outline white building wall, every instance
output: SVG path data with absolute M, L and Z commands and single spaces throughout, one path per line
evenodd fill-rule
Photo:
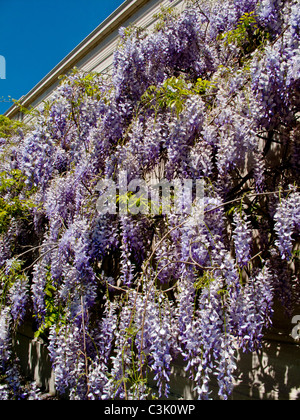
M 106 39 L 80 62 L 77 67 L 88 72 L 93 71 L 101 73 L 109 71 L 113 61 L 113 54 L 117 47 L 119 38 L 117 30 Z M 149 30 L 153 29 L 157 20 L 154 16 L 158 14 L 163 6 L 165 8 L 170 7 L 170 0 L 156 1 L 158 0 L 151 0 L 144 7 L 131 17 L 121 26 L 126 27 L 131 25 L 143 28 Z M 172 6 L 179 11 L 183 10 L 185 4 L 183 0 L 177 0 L 172 2 Z
M 36 107 L 44 101 L 49 100 L 55 90 L 59 85 L 59 76 L 65 74 L 75 67 L 83 71 L 105 73 L 110 70 L 113 60 L 113 55 L 118 44 L 120 27 L 128 27 L 132 25 L 145 28 L 150 30 L 158 20 L 154 16 L 159 13 L 162 7 L 174 7 L 179 11 L 184 9 L 185 5 L 185 0 L 173 0 L 172 4 L 167 0 L 126 0 L 119 8 L 84 40 L 35 87 L 26 95 L 20 100 L 25 108 Z M 17 107 L 13 105 L 5 114 L 8 118 L 22 119 Z

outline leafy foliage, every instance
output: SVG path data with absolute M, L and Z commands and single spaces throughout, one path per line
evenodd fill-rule
M 207 90 L 216 86 L 208 80 L 203 80 L 200 77 L 195 84 L 187 83 L 183 77 L 176 77 L 174 76 L 166 80 L 165 80 L 161 87 L 151 86 L 149 87 L 142 97 L 142 103 L 145 102 L 146 106 L 153 108 L 157 112 L 161 109 L 169 108 L 171 109 L 175 109 L 178 117 L 183 110 L 186 102 L 189 97 L 196 94 L 201 95 L 206 94 Z
M 12 136 L 19 128 L 23 128 L 24 126 L 25 125 L 18 121 L 13 121 L 6 117 L 2 115 L 0 115 L 0 138 L 8 138 Z
M 57 288 L 53 283 L 51 273 L 49 269 L 47 276 L 47 280 L 44 291 L 45 299 L 45 313 L 43 314 L 37 313 L 36 316 L 40 324 L 40 328 L 34 333 L 36 338 L 47 335 L 51 327 L 56 326 L 60 324 L 64 324 L 65 317 L 62 306 L 59 304 L 57 304 Z
M 25 187 L 25 178 L 21 171 L 16 169 L 8 173 L 3 171 L 0 175 L 0 234 L 6 232 L 11 223 L 12 219 L 27 219 L 30 215 L 30 208 L 34 207 L 33 202 L 28 198 L 31 194 L 28 190 L 23 198 L 21 194 Z
M 266 31 L 259 27 L 257 18 L 258 18 L 254 11 L 250 12 L 251 13 L 246 13 L 241 17 L 239 21 L 236 29 L 232 30 L 220 35 L 219 39 L 223 39 L 226 45 L 228 46 L 232 44 L 241 49 L 246 53 L 250 53 L 254 51 L 261 44 L 266 41 L 270 39 L 270 34 Z

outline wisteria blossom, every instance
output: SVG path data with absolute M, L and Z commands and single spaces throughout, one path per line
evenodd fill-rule
M 277 298 L 283 304 L 287 313 L 292 313 L 295 303 L 299 302 L 299 246 L 300 212 L 299 173 L 300 142 L 299 109 L 300 65 L 299 0 L 189 0 L 181 13 L 171 8 L 162 10 L 153 29 L 120 28 L 120 41 L 114 55 L 111 75 L 106 77 L 76 69 L 62 79 L 53 100 L 34 111 L 31 122 L 0 143 L 0 399 L 39 399 L 39 393 L 33 384 L 24 387 L 14 343 L 18 329 L 25 322 L 33 326 L 35 336 L 45 339 L 54 372 L 57 397 L 79 400 L 170 398 L 173 367 L 179 359 L 184 362 L 187 376 L 192 380 L 195 399 L 229 399 L 234 389 L 239 352 L 253 352 L 261 349 L 265 330 L 271 326 Z M 99 214 L 96 203 L 106 190 L 97 187 L 104 181 L 114 183 L 116 192 L 111 213 Z M 174 211 L 177 180 L 191 184 L 189 210 L 185 190 L 181 200 L 182 213 Z M 126 188 L 137 180 L 158 193 L 155 206 L 141 188 Z M 168 203 L 160 201 L 164 180 L 170 187 Z M 122 173 L 126 173 L 128 185 L 117 184 Z M 195 193 L 199 182 L 203 187 L 203 197 Z M 143 207 L 152 209 L 146 214 L 139 210 Z

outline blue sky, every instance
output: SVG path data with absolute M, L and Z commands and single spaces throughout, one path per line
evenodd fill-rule
M 74 48 L 107 17 L 119 6 L 124 2 L 121 0 L 0 0 L 0 56 L 4 57 L 6 62 L 6 79 L 1 79 L 1 57 L 0 58 L 0 98 L 8 99 L 8 96 L 17 99 L 26 94 Z M 12 104 L 0 102 L 0 114 L 4 113 Z

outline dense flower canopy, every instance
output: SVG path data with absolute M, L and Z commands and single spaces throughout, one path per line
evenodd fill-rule
M 115 52 L 111 75 L 87 74 L 76 70 L 63 79 L 52 100 L 33 112 L 31 122 L 0 142 L 1 159 L 0 214 L 0 376 L 0 398 L 38 398 L 38 394 L 21 386 L 14 346 L 15 331 L 25 322 L 34 321 L 36 333 L 47 341 L 55 375 L 57 393 L 73 399 L 144 399 L 155 394 L 158 398 L 169 395 L 172 362 L 183 358 L 198 399 L 209 399 L 211 378 L 217 377 L 220 398 L 227 399 L 233 390 L 237 351 L 251 352 L 260 348 L 264 332 L 272 323 L 274 299 L 280 299 L 288 312 L 300 301 L 298 271 L 300 216 L 299 168 L 300 150 L 299 94 L 300 80 L 300 0 L 195 0 L 180 14 L 172 9 L 162 10 L 151 33 L 137 28 L 121 29 L 119 46 Z M 100 180 L 117 181 L 125 170 L 128 182 L 138 179 L 201 181 L 204 189 L 201 206 L 195 196 L 191 212 L 159 211 L 146 213 L 130 211 L 137 189 L 122 195 L 119 188 L 115 214 L 98 214 L 97 201 L 105 191 L 99 190 Z M 154 378 L 156 389 L 149 387 L 149 374 Z M 125 200 L 127 213 L 118 212 Z

